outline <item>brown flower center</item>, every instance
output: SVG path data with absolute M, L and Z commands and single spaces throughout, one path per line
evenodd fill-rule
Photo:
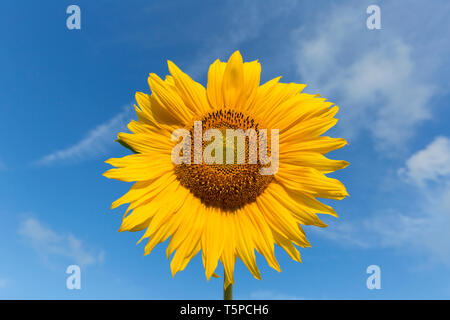
M 227 129 L 241 129 L 245 132 L 249 129 L 253 129 L 256 134 L 257 143 L 261 139 L 258 122 L 238 111 L 228 110 L 219 110 L 208 114 L 202 118 L 202 132 L 211 129 L 219 129 L 223 134 L 223 153 L 224 161 L 220 164 L 207 164 L 204 159 L 197 165 L 194 161 L 194 138 L 191 142 L 192 158 L 191 164 L 180 164 L 175 166 L 175 174 L 182 185 L 187 188 L 206 205 L 217 207 L 227 211 L 231 211 L 255 201 L 257 197 L 261 194 L 273 179 L 273 175 L 264 175 L 260 173 L 262 165 L 259 159 L 251 161 L 251 154 L 256 153 L 248 135 L 245 136 L 245 147 L 242 151 L 237 149 L 238 143 L 237 138 L 226 136 Z M 227 140 L 234 145 L 234 163 L 226 162 L 226 152 Z M 244 152 L 245 160 L 241 163 L 237 162 L 239 152 Z M 202 141 L 202 153 L 210 142 Z M 194 135 L 194 126 L 190 130 L 192 138 Z

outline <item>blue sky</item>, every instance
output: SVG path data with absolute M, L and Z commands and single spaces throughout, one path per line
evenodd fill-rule
M 449 109 L 450 23 L 447 16 L 450 4 L 445 0 L 423 1 L 190 1 L 155 2 L 138 1 L 59 1 L 1 1 L 0 6 L 0 224 L 0 298 L 51 299 L 221 299 L 222 279 L 206 281 L 200 257 L 196 257 L 185 270 L 172 278 L 165 254 L 165 244 L 159 245 L 149 256 L 143 257 L 144 245 L 135 245 L 141 234 L 118 232 L 124 208 L 109 210 L 110 203 L 130 188 L 126 183 L 106 179 L 100 174 L 110 167 L 103 160 L 124 155 L 128 152 L 112 140 L 133 116 L 131 108 L 136 90 L 149 93 L 146 77 L 150 71 L 162 76 L 168 73 L 166 60 L 170 59 L 204 85 L 208 66 L 217 58 L 226 59 L 238 48 L 246 61 L 257 59 L 262 63 L 262 82 L 282 74 L 284 82 L 307 83 L 306 93 L 320 93 L 340 106 L 338 125 L 330 134 L 348 138 L 349 146 L 329 154 L 332 158 L 348 160 L 350 167 L 331 175 L 345 182 L 351 197 L 333 204 L 340 218 L 323 217 L 329 228 L 304 228 L 313 247 L 301 250 L 303 264 L 295 263 L 280 249 L 276 253 L 283 272 L 278 273 L 268 267 L 260 255 L 257 259 L 263 280 L 255 280 L 240 261 L 236 267 L 235 297 L 243 299 L 450 299 L 450 144 Z M 66 290 L 66 267 L 72 264 L 81 265 L 82 290 Z M 76 3 L 81 9 L 81 30 L 67 30 L 66 25 L 66 7 Z M 366 9 L 372 3 L 381 7 L 381 30 L 368 30 Z M 381 290 L 368 290 L 366 267 L 377 264 L 381 269 Z

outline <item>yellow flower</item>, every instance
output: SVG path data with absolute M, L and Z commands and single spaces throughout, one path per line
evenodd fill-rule
M 195 255 L 201 251 L 207 280 L 213 276 L 219 261 L 224 265 L 225 287 L 234 282 L 234 267 L 237 256 L 243 261 L 255 278 L 261 279 L 255 259 L 255 250 L 264 256 L 271 267 L 281 271 L 274 254 L 274 244 L 280 246 L 296 261 L 301 261 L 297 247 L 310 247 L 301 225 L 327 226 L 317 217 L 317 213 L 336 215 L 333 208 L 320 202 L 316 198 L 341 199 L 348 195 L 342 182 L 324 175 L 349 165 L 346 161 L 328 159 L 323 154 L 346 145 L 345 139 L 320 136 L 336 124 L 338 107 L 317 95 L 301 93 L 306 85 L 293 83 L 280 83 L 278 77 L 260 86 L 261 65 L 256 61 L 243 63 L 241 54 L 237 50 L 226 63 L 217 60 L 209 67 L 207 88 L 194 81 L 168 60 L 170 75 L 163 80 L 151 73 L 148 80 L 152 95 L 136 92 L 138 121 L 131 121 L 128 126 L 131 133 L 118 133 L 119 141 L 137 153 L 120 158 L 112 158 L 105 162 L 117 167 L 104 173 L 106 177 L 135 183 L 127 193 L 112 204 L 112 208 L 129 203 L 119 231 L 137 231 L 147 229 L 140 241 L 149 238 L 144 252 L 148 255 L 156 245 L 170 238 L 166 252 L 168 259 L 173 254 L 170 266 L 173 275 L 184 268 Z M 275 157 L 271 158 L 272 164 L 259 159 L 255 162 L 251 162 L 250 136 L 245 137 L 245 148 L 239 152 L 245 156 L 245 163 L 207 163 L 201 156 L 209 146 L 200 135 L 200 162 L 194 153 L 186 153 L 184 160 L 193 162 L 174 162 L 174 157 L 195 149 L 194 143 L 188 141 L 191 150 L 174 151 L 181 141 L 172 135 L 179 129 L 185 129 L 188 138 L 198 139 L 195 124 L 200 122 L 201 133 L 214 128 L 225 134 L 226 129 L 255 130 L 260 149 L 267 145 L 267 155 L 278 155 L 279 162 L 272 173 L 263 174 L 263 169 L 273 165 Z M 223 155 L 218 148 L 211 154 L 219 158 L 228 152 L 224 146 Z M 280 133 L 277 139 L 268 133 Z M 227 135 L 225 146 L 230 142 Z

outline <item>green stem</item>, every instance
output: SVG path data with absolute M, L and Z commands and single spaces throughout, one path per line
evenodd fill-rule
M 223 300 L 233 300 L 233 285 L 231 284 L 229 284 L 227 288 L 224 288 L 223 296 Z M 226 281 L 224 275 L 224 282 Z

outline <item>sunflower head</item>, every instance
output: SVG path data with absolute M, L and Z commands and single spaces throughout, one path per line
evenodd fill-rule
M 183 72 L 172 62 L 168 61 L 170 74 L 164 80 L 151 73 L 148 80 L 152 94 L 136 93 L 136 111 L 138 120 L 129 122 L 128 128 L 132 133 L 119 133 L 118 140 L 135 153 L 121 158 L 113 158 L 105 161 L 115 167 L 104 173 L 106 177 L 134 183 L 128 192 L 112 204 L 112 208 L 129 203 L 119 231 L 145 231 L 140 241 L 147 238 L 146 255 L 158 244 L 170 238 L 167 249 L 167 257 L 173 256 L 170 264 L 173 275 L 184 268 L 195 255 L 201 251 L 207 279 L 214 275 L 219 261 L 224 265 L 225 287 L 234 282 L 233 272 L 237 256 L 241 259 L 255 277 L 261 279 L 255 260 L 255 250 L 264 256 L 271 267 L 280 271 L 274 252 L 274 244 L 280 246 L 296 261 L 301 261 L 297 247 L 310 247 L 301 225 L 327 226 L 318 218 L 317 213 L 337 215 L 331 207 L 320 202 L 316 198 L 341 199 L 348 195 L 343 184 L 325 174 L 347 167 L 347 161 L 331 160 L 323 156 L 329 151 L 343 147 L 346 143 L 344 139 L 321 136 L 335 124 L 338 107 L 317 95 L 302 93 L 305 84 L 281 83 L 278 77 L 260 85 L 261 66 L 258 61 L 244 62 L 240 53 L 236 51 L 227 62 L 215 61 L 209 68 L 206 89 Z

